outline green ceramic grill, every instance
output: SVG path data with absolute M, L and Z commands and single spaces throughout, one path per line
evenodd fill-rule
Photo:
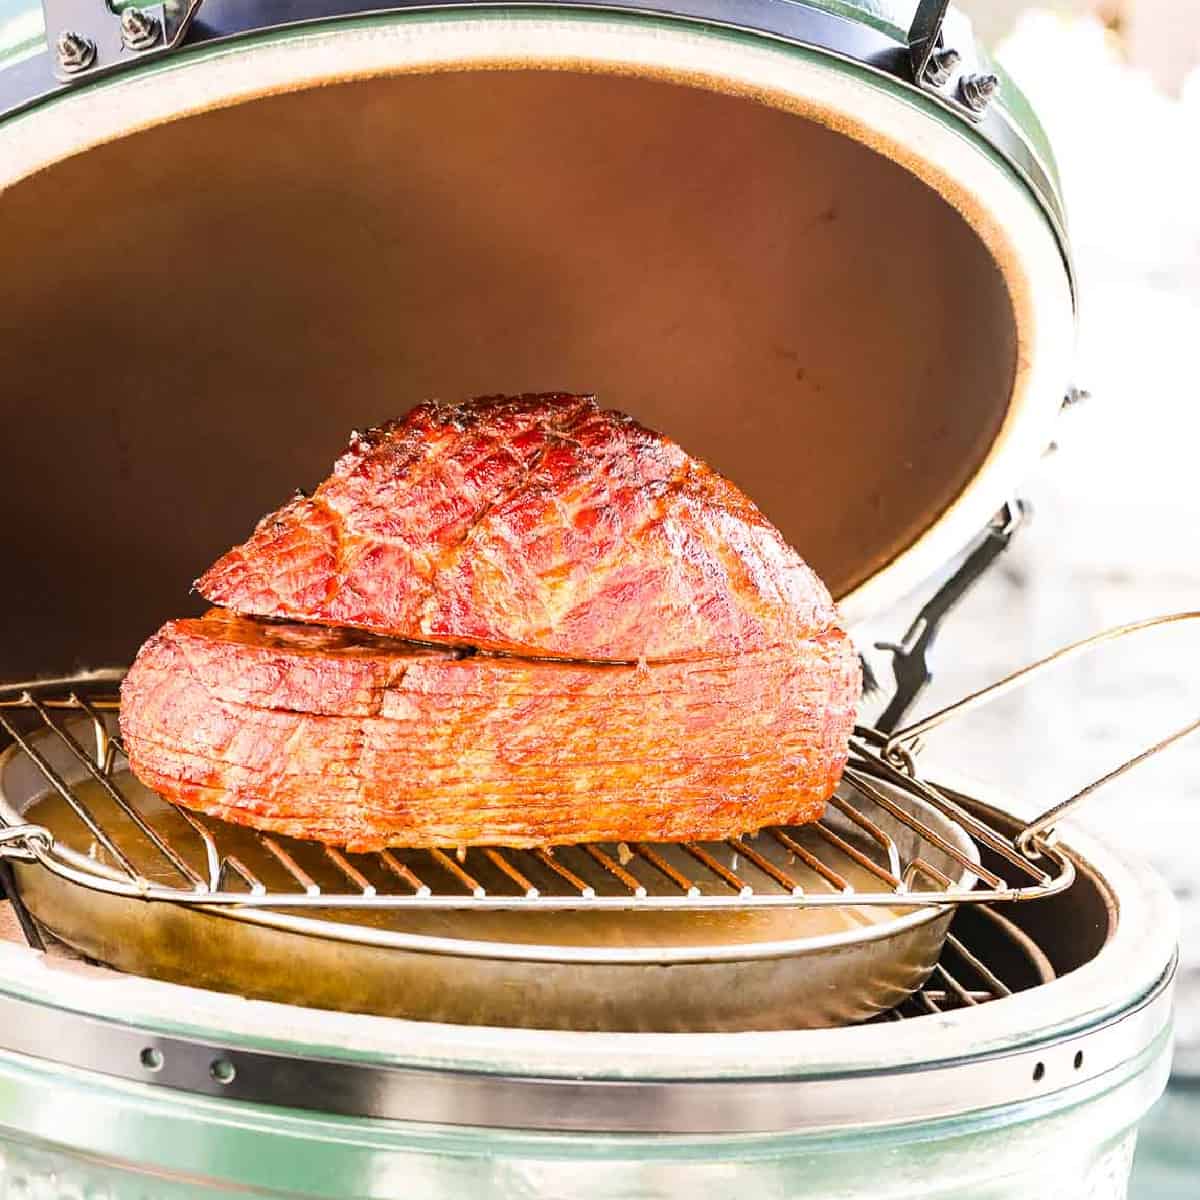
M 1140 1117 L 1161 1089 L 1168 1066 L 1175 918 L 1157 878 L 1071 829 L 1060 841 L 1005 814 L 1043 807 L 1025 796 L 1002 805 L 911 766 L 911 738 L 862 733 L 857 771 L 824 826 L 706 850 L 583 848 L 557 859 L 314 856 L 310 847 L 235 846 L 125 792 L 111 722 L 120 670 L 152 628 L 187 605 L 180 587 L 259 514 L 318 476 L 344 434 L 431 395 L 585 389 L 671 435 L 743 486 L 830 585 L 851 623 L 863 622 L 945 570 L 944 608 L 1011 532 L 1014 489 L 1048 444 L 1071 382 L 1075 281 L 1054 160 L 1033 112 L 947 4 L 769 0 L 522 4 L 192 0 L 140 6 L 89 0 L 24 0 L 0 17 L 0 340 L 5 368 L 6 579 L 0 652 L 3 765 L 0 851 L 13 895 L 0 942 L 0 1194 L 6 1197 L 781 1196 L 1120 1198 Z M 919 669 L 919 629 L 900 659 Z

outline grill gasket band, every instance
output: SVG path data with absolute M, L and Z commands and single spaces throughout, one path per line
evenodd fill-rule
M 896 1068 L 794 1078 L 648 1080 L 527 1077 L 310 1058 L 186 1039 L 0 994 L 0 1050 L 160 1088 L 253 1103 L 385 1120 L 551 1132 L 705 1134 L 808 1132 L 895 1124 L 897 1114 L 893 1093 L 877 1083 Z M 1150 992 L 1118 1016 L 1086 1032 L 1015 1050 L 904 1070 L 906 1122 L 963 1114 L 965 1095 L 972 1109 L 996 1108 L 1063 1091 L 1119 1083 L 1126 1068 L 1169 1036 L 1172 988 L 1175 960 Z

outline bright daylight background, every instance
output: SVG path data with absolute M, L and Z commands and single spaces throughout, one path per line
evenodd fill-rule
M 1043 0 L 1035 7 L 1013 0 L 956 0 L 1031 99 L 1054 144 L 1063 176 L 1080 279 L 1081 321 L 1076 381 L 1092 398 L 1064 416 L 1058 451 L 1046 458 L 1026 491 L 1036 511 L 1002 566 L 955 612 L 937 649 L 937 682 L 919 709 L 928 711 L 1090 632 L 1156 613 L 1200 608 L 1200 212 L 1200 4 L 1193 0 Z M 1200 713 L 1200 622 L 1140 636 L 1123 649 L 1104 650 L 962 724 L 971 752 L 960 750 L 951 734 L 932 735 L 928 754 L 990 784 L 1005 787 L 1021 808 L 1041 810 Z M 1089 801 L 1079 822 L 1154 862 L 1182 901 L 1183 939 L 1176 1072 L 1171 1091 L 1141 1135 L 1132 1200 L 1196 1200 L 1200 1195 L 1200 733 Z M 880 623 L 880 634 L 896 637 L 916 609 L 910 604 Z

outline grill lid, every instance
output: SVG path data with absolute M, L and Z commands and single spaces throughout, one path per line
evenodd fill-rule
M 3 601 L 6 624 L 23 632 L 0 647 L 0 675 L 14 678 L 85 663 L 126 662 L 153 627 L 186 609 L 185 585 L 294 489 L 319 480 L 349 433 L 428 397 L 562 388 L 587 391 L 659 428 L 736 480 L 829 584 L 852 622 L 880 609 L 935 571 L 983 528 L 1045 445 L 1068 380 L 1073 321 L 1070 283 L 1056 228 L 1025 176 L 998 155 L 983 124 L 894 74 L 766 36 L 622 11 L 586 14 L 553 7 L 517 16 L 501 8 L 380 18 L 369 29 L 338 22 L 147 60 L 100 84 L 82 83 L 0 127 L 0 301 L 5 311 L 9 555 L 21 566 Z M 1010 89 L 992 114 L 1020 130 L 1041 159 L 1039 136 Z M 863 34 L 889 39 L 864 11 Z M 773 16 L 809 10 L 780 0 Z

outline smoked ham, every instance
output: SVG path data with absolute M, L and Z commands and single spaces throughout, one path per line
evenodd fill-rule
M 753 652 L 731 659 L 691 660 L 656 666 L 557 662 L 364 641 L 348 634 L 211 613 L 203 619 L 169 622 L 143 649 L 123 688 L 122 727 L 132 766 L 144 783 L 175 801 L 226 820 L 360 850 L 405 846 L 494 844 L 520 846 L 586 841 L 718 839 L 771 824 L 817 818 L 840 775 L 857 677 L 836 636 L 817 637 L 790 649 Z
M 299 496 L 261 521 L 249 540 L 217 561 L 195 584 L 205 599 L 237 613 L 370 630 L 387 635 L 529 655 L 628 661 L 732 654 L 792 644 L 836 624 L 829 593 L 768 521 L 733 484 L 686 454 L 672 441 L 588 400 L 562 395 L 477 400 L 456 406 L 421 405 L 401 420 L 357 436 L 312 497 Z
M 586 841 L 721 839 L 769 825 L 815 819 L 840 778 L 859 690 L 858 660 L 822 584 L 738 488 L 664 438 L 586 398 L 559 395 L 485 399 L 454 406 L 422 405 L 402 419 L 355 437 L 328 480 L 261 521 L 248 541 L 219 559 L 196 586 L 216 607 L 203 618 L 169 622 L 143 646 L 122 687 L 121 728 L 131 767 L 141 780 L 173 802 L 228 820 L 363 851 L 388 846 L 540 845 Z

